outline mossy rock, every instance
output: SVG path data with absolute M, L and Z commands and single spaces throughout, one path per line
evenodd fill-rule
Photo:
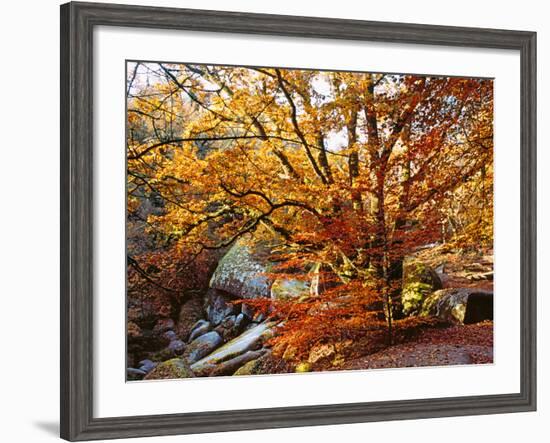
M 282 360 L 278 358 L 274 358 L 271 350 L 264 349 L 259 351 L 263 353 L 260 357 L 247 362 L 248 363 L 242 365 L 233 375 L 239 376 L 242 375 L 254 375 L 277 374 L 291 372 L 290 367 L 285 364 L 282 368 L 277 362 L 282 362 Z
M 436 291 L 426 298 L 420 312 L 420 316 L 430 316 L 437 317 L 444 321 L 451 323 L 463 323 L 469 292 L 465 290 L 457 289 L 449 289 Z
M 445 293 L 444 291 L 435 291 L 425 298 L 423 302 L 422 306 L 419 312 L 419 315 L 424 317 L 429 316 L 437 316 L 438 312 L 438 304 L 440 300 Z
M 238 376 L 244 376 L 261 374 L 261 360 L 259 357 L 258 359 L 252 360 L 248 362 L 239 368 L 233 375 Z
M 442 288 L 442 284 L 441 280 L 435 271 L 427 265 L 413 260 L 408 260 L 404 262 L 403 273 L 403 283 L 401 297 L 401 302 L 404 315 L 417 315 L 422 308 L 425 299 L 433 292 Z
M 164 379 L 170 379 L 187 378 L 194 377 L 194 374 L 184 360 L 179 358 L 175 358 L 170 360 L 165 361 L 157 365 L 157 367 L 147 374 L 144 378 L 144 380 Z
M 272 266 L 270 259 L 272 249 L 280 243 L 276 235 L 266 229 L 251 235 L 245 235 L 235 242 L 219 262 L 210 280 L 210 287 L 222 291 L 240 299 L 251 299 L 270 296 L 270 287 L 272 282 L 268 275 Z
M 426 298 L 420 312 L 420 316 L 433 316 L 449 323 L 467 324 L 487 320 L 493 320 L 493 292 L 474 288 L 451 288 L 436 291 Z
M 296 373 L 300 373 L 311 372 L 312 368 L 311 369 L 311 364 L 307 362 L 303 362 L 301 363 L 300 363 L 296 366 L 295 371 Z
M 418 282 L 428 284 L 434 287 L 434 289 L 441 289 L 442 283 L 439 277 L 433 268 L 423 263 L 410 259 L 404 261 L 403 270 L 403 280 L 404 284 Z
M 416 315 L 422 307 L 424 300 L 433 292 L 434 288 L 430 284 L 419 282 L 414 282 L 403 286 L 401 299 L 403 308 L 403 314 L 408 315 Z

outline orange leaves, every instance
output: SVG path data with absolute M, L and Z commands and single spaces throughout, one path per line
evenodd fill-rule
M 178 290 L 204 284 L 209 273 L 192 260 L 210 260 L 209 250 L 220 252 L 245 234 L 262 235 L 259 228 L 281 239 L 281 245 L 273 252 L 274 274 L 308 273 L 312 263 L 322 264 L 318 277 L 327 283 L 317 297 L 271 304 L 269 315 L 286 319 L 277 340 L 296 347 L 298 355 L 323 340 L 337 340 L 385 327 L 384 309 L 400 291 L 400 263 L 406 255 L 433 242 L 451 242 L 472 247 L 492 242 L 493 93 L 491 80 L 406 75 L 228 67 L 221 66 L 142 63 L 133 79 L 128 98 L 128 212 L 140 220 L 148 248 L 136 247 L 136 260 L 157 268 L 154 283 L 131 269 L 131 289 L 156 294 L 155 283 Z M 259 301 L 257 309 L 268 309 L 265 301 Z
M 283 300 L 275 301 L 268 299 L 240 300 L 260 312 L 264 312 L 271 319 L 279 321 L 275 337 L 268 342 L 276 355 L 283 356 L 290 361 L 298 362 L 309 355 L 313 348 L 321 344 L 339 343 L 345 340 L 360 339 L 376 331 L 384 331 L 387 323 L 380 317 L 378 305 L 382 302 L 380 297 L 376 290 L 356 280 L 348 284 L 338 286 L 326 291 L 322 295 L 309 297 L 302 300 Z

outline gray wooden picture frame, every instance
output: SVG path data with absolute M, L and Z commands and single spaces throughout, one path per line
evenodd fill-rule
M 61 263 L 61 437 L 70 441 L 274 428 L 467 415 L 532 411 L 536 409 L 536 33 L 532 32 L 302 17 L 89 3 L 69 3 L 61 6 Z M 93 100 L 93 29 L 99 25 L 129 27 L 220 32 L 372 41 L 518 50 L 521 60 L 521 292 L 521 393 L 460 397 L 342 404 L 160 415 L 99 418 L 93 417 L 93 229 Z

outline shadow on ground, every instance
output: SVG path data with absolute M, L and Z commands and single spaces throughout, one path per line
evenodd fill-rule
M 34 427 L 35 427 L 41 430 L 50 435 L 52 435 L 58 437 L 59 435 L 59 424 L 56 420 L 55 422 L 51 421 L 50 422 L 44 421 L 39 421 L 41 422 L 37 422 L 33 423 Z

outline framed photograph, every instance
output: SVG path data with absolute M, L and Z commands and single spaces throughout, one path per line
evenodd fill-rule
M 532 32 L 87 3 L 61 5 L 61 437 L 71 441 L 528 411 L 536 409 L 536 57 L 536 34 Z

